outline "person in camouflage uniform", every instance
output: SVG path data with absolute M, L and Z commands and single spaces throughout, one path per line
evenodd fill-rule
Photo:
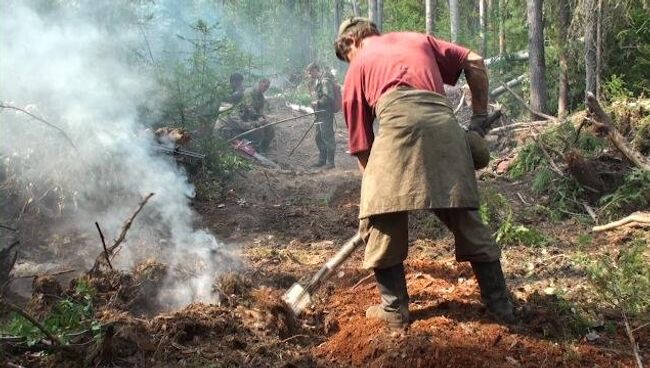
M 243 98 L 244 92 L 243 81 L 243 77 L 240 73 L 236 72 L 231 74 L 230 78 L 231 94 L 224 101 L 233 104 L 237 104 L 241 102 Z
M 335 167 L 334 159 L 335 153 L 334 114 L 333 110 L 334 100 L 334 78 L 329 72 L 321 70 L 320 66 L 316 63 L 312 63 L 307 66 L 306 72 L 311 79 L 310 87 L 310 91 L 312 99 L 312 106 L 314 110 L 325 110 L 315 115 L 316 134 L 315 139 L 319 152 L 319 159 L 312 167 L 324 167 L 327 169 L 331 169 Z
M 250 88 L 244 91 L 241 101 L 237 108 L 236 113 L 224 119 L 218 123 L 217 131 L 219 135 L 226 139 L 231 138 L 246 131 L 259 127 L 268 123 L 264 116 L 264 110 L 266 103 L 264 94 L 268 89 L 271 82 L 267 79 L 261 79 L 256 88 Z M 248 134 L 241 138 L 250 140 L 258 151 L 262 152 L 266 152 L 275 135 L 274 128 L 271 126 Z

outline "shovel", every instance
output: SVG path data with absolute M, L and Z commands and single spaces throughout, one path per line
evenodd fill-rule
M 312 294 L 331 276 L 334 271 L 340 267 L 343 262 L 349 258 L 356 248 L 363 244 L 361 237 L 358 233 L 349 239 L 333 257 L 327 261 L 311 279 L 308 284 L 304 287 L 299 283 L 294 283 L 283 296 L 282 299 L 297 317 L 306 308 L 312 304 Z

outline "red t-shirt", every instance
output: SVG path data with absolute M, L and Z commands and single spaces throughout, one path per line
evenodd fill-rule
M 464 63 L 470 51 L 466 48 L 419 33 L 399 32 L 366 38 L 362 47 L 350 66 L 346 75 L 343 91 L 343 111 L 349 134 L 349 152 L 354 154 L 371 149 L 374 137 L 372 126 L 375 117 L 374 109 L 379 98 L 386 92 L 398 86 L 409 86 L 416 89 L 427 90 L 445 95 L 443 84 L 455 85 L 460 75 Z

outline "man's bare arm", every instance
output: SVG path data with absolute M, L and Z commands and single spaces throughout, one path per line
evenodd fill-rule
M 358 164 L 362 175 L 363 174 L 369 158 L 370 152 L 370 150 L 366 150 L 368 151 L 364 151 L 356 153 L 356 156 L 358 160 Z
M 472 107 L 474 115 L 482 115 L 487 113 L 488 97 L 489 92 L 488 87 L 488 80 L 487 71 L 482 57 L 474 52 L 470 52 L 463 66 L 463 68 L 472 98 Z

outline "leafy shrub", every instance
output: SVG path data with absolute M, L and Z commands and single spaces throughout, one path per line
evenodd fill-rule
M 550 241 L 545 236 L 538 231 L 516 223 L 513 220 L 513 211 L 506 197 L 502 194 L 492 189 L 486 189 L 481 192 L 482 205 L 479 208 L 479 214 L 483 223 L 487 225 L 495 231 L 496 242 L 502 245 L 521 245 L 539 247 L 547 245 Z
M 550 240 L 540 232 L 536 230 L 523 225 L 514 223 L 512 220 L 512 210 L 506 219 L 500 226 L 495 235 L 497 243 L 504 245 L 520 245 L 536 247 L 543 247 L 549 244 Z
M 615 192 L 611 194 L 602 197 L 600 201 L 601 206 L 601 211 L 606 217 L 611 218 L 626 211 L 630 212 L 638 209 L 647 207 L 650 203 L 650 171 L 639 169 L 635 169 L 625 176 L 623 184 L 617 188 Z
M 598 294 L 602 300 L 610 306 L 615 308 L 632 316 L 639 315 L 650 312 L 650 263 L 645 253 L 647 249 L 647 241 L 643 236 L 639 236 L 624 245 L 617 257 L 609 254 L 603 255 L 596 260 L 587 263 L 586 271 Z
M 92 300 L 95 290 L 87 283 L 81 281 L 76 285 L 74 297 L 66 297 L 59 300 L 48 315 L 43 320 L 42 325 L 65 343 L 69 341 L 70 334 L 81 330 L 90 329 L 93 333 L 96 339 L 101 336 L 101 325 L 99 321 L 94 319 L 94 311 Z M 12 314 L 9 319 L 5 324 L 0 326 L 0 332 L 8 335 L 25 338 L 28 345 L 32 346 L 40 341 L 45 337 L 41 331 L 30 322 L 22 316 L 17 314 Z
M 252 168 L 252 164 L 247 160 L 236 153 L 226 141 L 216 138 L 209 137 L 196 140 L 193 145 L 193 149 L 207 156 L 204 161 L 198 165 L 202 165 L 192 177 L 199 197 L 208 199 L 211 198 L 216 198 L 223 194 L 224 184 L 232 178 L 236 173 L 248 170 Z

